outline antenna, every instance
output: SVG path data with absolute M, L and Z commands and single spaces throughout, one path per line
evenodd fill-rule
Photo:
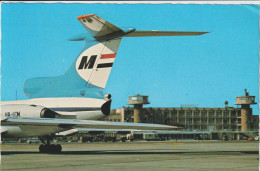
M 16 101 L 17 99 L 17 89 L 16 91 Z

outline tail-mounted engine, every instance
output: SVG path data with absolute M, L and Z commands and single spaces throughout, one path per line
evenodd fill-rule
M 22 117 L 39 118 L 54 118 L 58 116 L 59 114 L 45 107 L 37 105 L 18 104 L 11 104 L 9 105 L 2 105 L 1 108 L 1 116 L 4 117 Z
M 106 100 L 106 102 L 101 106 L 101 110 L 102 112 L 105 116 L 109 116 L 110 115 L 111 103 L 112 102 L 111 98 L 111 94 L 105 94 L 104 96 L 104 100 Z

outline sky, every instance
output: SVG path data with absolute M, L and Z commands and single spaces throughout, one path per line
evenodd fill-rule
M 128 96 L 137 94 L 148 95 L 150 103 L 144 107 L 179 107 L 183 104 L 196 104 L 200 107 L 224 107 L 224 101 L 228 101 L 230 106 L 235 106 L 236 96 L 243 95 L 245 87 L 251 95 L 256 95 L 256 102 L 259 103 L 259 7 L 252 5 L 196 5 L 142 4 L 119 5 L 115 4 L 37 4 L 1 4 L 1 11 L 1 101 L 16 100 L 16 90 L 18 100 L 28 99 L 23 93 L 23 82 L 29 78 L 58 76 L 63 74 L 77 57 L 83 45 L 81 41 L 77 42 L 67 41 L 70 37 L 87 32 L 76 18 L 81 15 L 95 14 L 120 28 L 133 27 L 137 30 L 182 31 L 205 31 L 210 33 L 199 36 L 132 38 L 123 38 L 104 93 L 112 94 L 112 108 L 119 108 L 126 106 Z M 258 104 L 253 106 L 253 114 L 258 114 Z

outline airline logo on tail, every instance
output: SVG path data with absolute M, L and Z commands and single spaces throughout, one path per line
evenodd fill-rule
M 88 56 L 83 56 L 79 65 L 78 70 L 83 69 L 92 69 L 95 63 L 97 56 L 98 55 L 92 55 L 89 59 L 88 61 Z M 114 53 L 110 54 L 105 54 L 101 55 L 100 59 L 104 59 L 115 58 L 116 54 L 117 53 Z M 110 63 L 102 63 L 97 65 L 97 68 L 101 68 L 112 67 L 113 63 L 112 62 Z
M 80 64 L 78 68 L 79 70 L 84 68 L 85 69 L 92 69 L 96 60 L 97 55 L 92 55 L 88 61 L 88 56 L 83 56 L 81 60 Z
M 113 40 L 102 42 L 101 42 L 85 50 L 79 57 L 76 62 L 76 70 L 77 72 L 80 76 L 82 78 L 89 83 L 98 87 L 105 88 L 106 83 L 108 78 L 115 59 L 116 55 L 121 39 L 115 39 L 117 40 Z

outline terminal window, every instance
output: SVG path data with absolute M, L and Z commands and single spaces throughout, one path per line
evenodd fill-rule
M 199 117 L 199 111 L 194 111 L 194 115 L 195 117 Z
M 218 118 L 222 117 L 222 111 L 220 110 L 217 111 L 217 116 Z
M 210 119 L 207 121 L 211 124 L 213 124 L 215 120 L 216 119 Z
M 228 117 L 229 116 L 229 112 L 230 111 L 226 110 L 224 112 L 224 117 Z
M 172 111 L 172 115 L 173 117 L 177 117 L 177 111 Z
M 238 111 L 237 114 L 238 117 L 241 117 L 241 111 Z
M 213 117 L 214 115 L 214 111 L 213 110 L 209 110 L 209 117 Z
M 236 117 L 236 111 L 232 111 L 231 113 L 231 117 Z
M 207 112 L 208 111 L 205 110 L 201 111 L 201 115 L 202 117 L 206 117 L 207 116 Z
M 187 118 L 191 118 L 192 116 L 192 111 L 188 110 L 190 111 L 186 111 L 186 116 Z

